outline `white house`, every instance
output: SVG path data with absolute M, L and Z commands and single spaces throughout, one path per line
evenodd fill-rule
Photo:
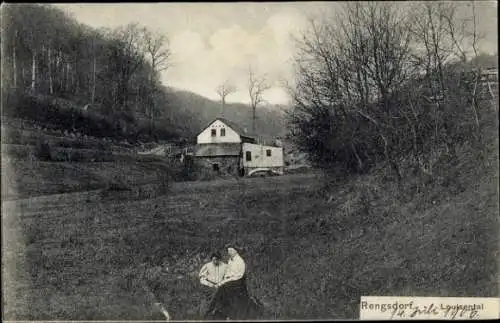
M 194 155 L 196 159 L 204 168 L 222 175 L 238 175 L 242 176 L 249 175 L 256 171 L 263 170 L 272 170 L 282 174 L 284 165 L 283 158 L 283 147 L 259 144 L 256 139 L 256 136 L 251 134 L 244 128 L 224 118 L 218 118 L 213 121 L 203 130 L 197 135 L 197 143 Z

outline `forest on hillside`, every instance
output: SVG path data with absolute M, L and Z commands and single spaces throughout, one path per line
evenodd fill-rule
M 224 113 L 221 112 L 221 103 L 216 101 L 211 100 L 202 96 L 188 91 L 173 89 L 169 97 L 170 103 L 183 110 L 197 116 L 200 131 L 205 126 L 214 119 L 223 115 L 226 118 L 251 131 L 252 127 L 252 110 L 248 105 L 241 103 L 225 103 Z M 256 117 L 256 130 L 257 134 L 265 138 L 269 138 L 282 137 L 286 135 L 286 123 L 285 114 L 287 107 L 276 105 L 262 105 L 257 108 Z
M 161 85 L 159 78 L 161 72 L 168 68 L 170 53 L 166 36 L 134 23 L 114 29 L 95 29 L 79 23 L 68 14 L 61 10 L 46 4 L 9 4 L 2 7 L 2 65 L 3 77 L 2 92 L 4 99 L 3 116 L 29 119 L 63 130 L 83 132 L 92 136 L 125 138 L 130 141 L 174 138 L 190 133 L 189 124 L 190 116 L 169 104 L 168 94 Z
M 2 94 L 4 98 L 3 116 L 30 120 L 43 126 L 63 131 L 83 133 L 92 136 L 125 139 L 132 143 L 143 141 L 174 140 L 184 138 L 192 139 L 203 126 L 220 115 L 220 102 L 216 102 L 187 91 L 178 91 L 160 83 L 160 74 L 168 69 L 171 57 L 167 36 L 135 23 L 113 29 L 95 29 L 78 22 L 66 12 L 47 4 L 9 4 L 2 7 L 2 65 L 3 77 Z M 284 129 L 282 113 L 276 109 L 263 108 L 257 119 L 258 131 L 268 136 L 282 136 Z M 242 104 L 228 104 L 226 108 L 227 114 L 233 121 L 249 126 L 252 118 L 249 107 Z

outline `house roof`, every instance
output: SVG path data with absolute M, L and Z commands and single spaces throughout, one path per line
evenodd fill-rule
M 228 156 L 240 156 L 241 146 L 239 143 L 218 143 L 216 144 L 200 144 L 196 146 L 194 155 L 197 157 L 207 157 Z
M 218 117 L 209 123 L 203 130 L 204 130 L 213 123 L 218 120 L 219 120 L 228 126 L 236 132 L 242 137 L 251 138 L 255 138 L 256 136 L 257 135 L 250 133 L 252 132 L 247 131 L 241 126 L 234 122 L 222 117 Z

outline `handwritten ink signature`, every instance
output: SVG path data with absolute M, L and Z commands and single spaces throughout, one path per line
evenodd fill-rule
M 430 305 L 422 306 L 411 306 L 409 310 L 406 307 L 402 309 L 395 308 L 391 314 L 391 319 L 406 318 L 417 318 L 430 317 L 450 319 L 462 318 L 469 319 L 479 319 L 479 312 L 475 309 L 471 309 L 464 306 L 463 307 L 457 306 L 444 306 L 438 307 L 436 304 L 432 303 Z

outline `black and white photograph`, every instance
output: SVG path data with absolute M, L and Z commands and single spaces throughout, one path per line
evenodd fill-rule
M 1 99 L 2 321 L 215 321 L 491 319 L 500 318 L 498 7 L 497 1 L 337 1 L 227 2 L 3 3 L 1 7 Z

